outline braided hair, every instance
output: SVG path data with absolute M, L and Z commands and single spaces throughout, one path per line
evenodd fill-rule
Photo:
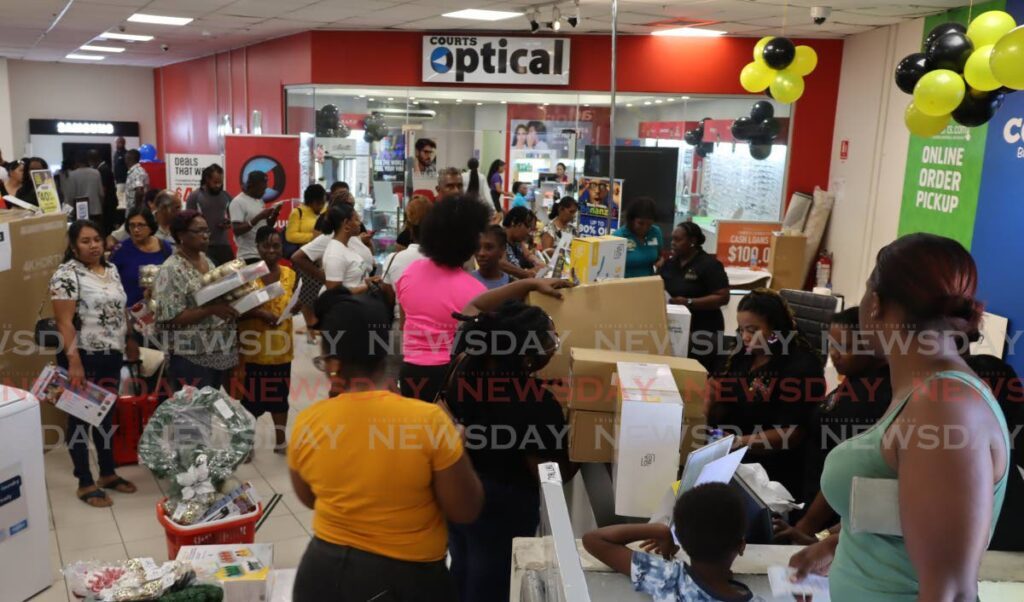
M 779 341 L 769 343 L 769 350 L 772 355 L 782 355 L 784 348 L 784 341 L 791 341 L 795 348 L 814 353 L 814 349 L 804 336 L 799 333 L 795 316 L 787 301 L 776 291 L 766 288 L 756 288 L 742 298 L 736 312 L 750 312 L 764 319 Z M 725 368 L 726 374 L 731 370 L 734 358 L 744 353 L 743 345 L 739 342 L 735 349 L 728 359 Z

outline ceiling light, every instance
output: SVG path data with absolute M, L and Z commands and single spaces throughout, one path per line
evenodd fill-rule
M 655 104 L 662 104 L 663 102 L 663 101 L 659 99 L 654 101 Z
M 633 104 L 632 103 L 628 103 L 627 102 L 626 107 L 629 108 L 633 107 Z
M 537 9 L 534 9 L 527 14 L 528 21 L 530 25 L 530 29 L 531 33 L 536 33 L 539 29 L 540 26 L 537 20 L 538 14 Z
M 691 98 L 688 96 L 682 96 L 681 95 L 680 100 L 688 100 Z
M 676 99 L 674 98 L 669 98 L 668 97 L 667 102 L 672 102 Z
M 457 103 L 461 103 L 463 102 L 462 99 L 456 99 L 455 102 Z
M 650 101 L 645 101 L 642 103 L 646 106 L 648 106 L 652 104 L 652 102 Z
M 692 27 L 681 27 L 677 28 L 654 31 L 651 35 L 659 36 L 682 37 L 718 37 L 726 34 L 728 32 L 716 30 L 703 29 Z
M 99 61 L 103 60 L 107 57 L 100 55 L 91 55 L 85 54 L 71 53 L 65 56 L 68 59 L 76 60 Z
M 120 53 L 124 52 L 127 49 L 123 48 L 106 46 L 84 45 L 80 47 L 80 51 L 81 50 L 97 52 Z
M 438 105 L 442 103 L 438 100 L 435 100 L 434 103 L 436 105 Z
M 500 104 L 507 104 L 507 101 L 506 100 L 502 100 L 501 102 L 500 100 Z
M 410 102 L 411 101 L 415 101 L 416 99 L 416 97 L 409 97 Z
M 579 0 L 575 0 L 574 4 L 575 6 L 575 11 L 574 15 L 567 18 L 567 22 L 572 28 L 576 28 L 580 21 L 580 9 Z
M 471 20 L 492 21 L 503 20 L 523 15 L 522 13 L 514 12 L 474 9 L 465 9 L 457 11 L 442 14 L 442 17 Z
M 368 101 L 374 101 L 376 100 L 372 97 L 368 98 Z
M 106 32 L 97 36 L 101 39 L 146 42 L 153 40 L 155 36 L 149 35 L 128 34 L 115 32 Z
M 388 97 L 387 101 L 394 101 L 394 97 Z
M 476 105 L 479 106 L 483 106 L 484 103 L 482 102 L 477 102 Z
M 156 15 L 141 13 L 136 13 L 128 17 L 127 21 L 131 22 L 175 26 L 183 26 L 190 23 L 195 19 L 188 17 L 177 17 Z
M 548 25 L 549 28 L 554 31 L 559 31 L 561 28 L 561 15 L 559 10 L 556 6 L 552 8 L 552 16 L 551 21 Z

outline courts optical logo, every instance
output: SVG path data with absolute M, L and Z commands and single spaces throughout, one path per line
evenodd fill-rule
M 536 38 L 453 36 L 434 35 L 423 37 L 422 74 L 424 82 L 568 85 L 569 59 L 570 40 L 560 38 Z
M 249 172 L 260 171 L 267 174 L 267 188 L 262 198 L 264 202 L 276 201 L 282 194 L 286 186 L 286 177 L 285 170 L 277 159 L 267 156 L 255 156 L 247 160 L 240 171 L 239 183 L 244 192 Z
M 1007 144 L 1014 145 L 1018 145 L 1016 156 L 1019 159 L 1024 159 L 1024 118 L 1020 117 L 1009 118 L 1003 128 L 1003 137 Z

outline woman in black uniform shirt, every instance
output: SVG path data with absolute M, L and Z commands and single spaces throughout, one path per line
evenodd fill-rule
M 682 222 L 673 230 L 671 242 L 672 254 L 660 271 L 671 304 L 686 305 L 692 314 L 689 350 L 689 357 L 696 359 L 710 372 L 714 367 L 714 362 L 724 326 L 724 320 L 721 309 L 729 301 L 728 278 L 722 265 L 714 256 L 707 253 L 701 248 L 706 239 L 700 227 L 693 222 Z
M 763 465 L 771 480 L 780 482 L 799 502 L 803 496 L 806 432 L 816 406 L 825 396 L 823 363 L 807 342 L 796 330 L 795 321 L 788 305 L 776 292 L 766 289 L 757 289 L 745 296 L 739 304 L 737 319 L 741 343 L 727 361 L 724 370 L 708 382 L 708 425 L 737 435 L 733 448 L 749 446 L 744 461 Z

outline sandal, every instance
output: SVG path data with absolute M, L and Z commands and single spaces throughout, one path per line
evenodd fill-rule
M 83 493 L 77 495 L 79 499 L 88 505 L 97 508 L 106 508 L 113 505 L 113 501 L 109 498 L 105 492 L 97 488 L 95 488 L 90 491 Z
M 115 476 L 115 478 L 105 483 L 100 483 L 99 486 L 103 489 L 108 489 L 116 491 L 120 493 L 131 494 L 137 492 L 137 487 L 130 482 L 120 477 Z

